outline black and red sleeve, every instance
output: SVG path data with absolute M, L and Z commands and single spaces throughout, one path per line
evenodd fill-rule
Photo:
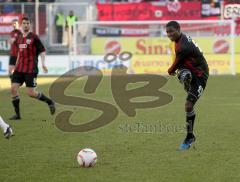
M 40 53 L 45 52 L 46 49 L 45 48 L 40 39 L 36 36 L 35 39 L 34 43 L 35 41 L 36 51 L 37 55 L 42 54 Z
M 170 73 L 174 73 L 183 63 L 186 58 L 187 58 L 189 54 L 189 50 L 186 46 L 182 46 L 182 47 L 176 50 L 176 57 L 168 72 Z

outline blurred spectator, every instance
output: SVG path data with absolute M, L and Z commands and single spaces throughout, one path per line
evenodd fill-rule
M 69 13 L 69 14 L 66 19 L 66 26 L 67 30 L 73 34 L 73 28 L 74 22 L 78 21 L 77 20 L 77 18 L 74 14 L 73 10 L 72 9 Z
M 56 14 L 55 19 L 55 23 L 57 34 L 57 43 L 62 43 L 63 35 L 63 31 L 65 24 L 65 16 L 62 10 L 60 10 L 59 13 Z
M 68 45 L 71 46 L 72 44 L 71 45 L 73 33 L 73 28 L 74 22 L 76 22 L 78 20 L 76 16 L 75 17 L 74 13 L 72 9 L 69 13 L 69 14 L 66 19 L 66 30 L 68 34 Z

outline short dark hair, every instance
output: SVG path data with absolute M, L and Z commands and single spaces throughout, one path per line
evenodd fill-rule
M 174 29 L 180 30 L 180 24 L 176 21 L 171 21 L 167 23 L 166 27 L 171 27 L 169 26 L 176 28 Z
M 18 22 L 18 20 L 17 19 L 13 19 L 12 22 L 13 23 L 14 22 Z
M 31 24 L 31 22 L 30 18 L 25 16 L 24 18 L 23 16 L 21 23 L 24 19 L 26 21 L 30 21 Z

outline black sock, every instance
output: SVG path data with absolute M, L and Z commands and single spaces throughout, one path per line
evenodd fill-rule
M 38 93 L 37 99 L 41 100 L 41 101 L 45 102 L 50 105 L 51 104 L 53 104 L 53 101 L 42 93 Z
M 12 97 L 12 103 L 14 107 L 16 115 L 19 115 L 20 117 L 20 111 L 19 106 L 20 100 L 19 96 L 14 96 L 16 97 Z
M 194 111 L 190 111 L 192 112 L 187 112 L 186 115 L 186 123 L 187 127 L 186 125 L 187 133 L 187 137 L 192 138 L 193 136 L 193 131 L 195 116 L 196 116 Z

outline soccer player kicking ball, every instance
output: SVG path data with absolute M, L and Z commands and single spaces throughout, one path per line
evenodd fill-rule
M 35 98 L 39 100 L 47 103 L 50 110 L 51 114 L 55 114 L 55 105 L 53 101 L 42 93 L 36 91 L 35 88 L 37 84 L 36 82 L 38 71 L 38 57 L 40 54 L 42 66 L 42 68 L 45 74 L 49 71 L 45 65 L 45 49 L 42 43 L 36 34 L 30 32 L 30 20 L 27 16 L 22 19 L 22 28 L 23 34 L 17 38 L 18 55 L 17 60 L 14 72 L 13 72 L 11 89 L 12 101 L 16 114 L 9 119 L 16 120 L 21 119 L 20 111 L 19 106 L 20 100 L 18 92 L 19 87 L 25 82 L 27 89 L 27 94 L 31 97 Z
M 4 121 L 0 115 L 0 126 L 2 129 L 4 133 L 4 137 L 7 139 L 9 139 L 12 135 L 13 137 L 13 132 L 11 126 L 10 126 L 6 123 Z
M 170 40 L 175 42 L 175 52 L 176 56 L 174 62 L 168 70 L 169 75 L 174 75 L 177 70 L 177 75 L 179 80 L 184 86 L 185 91 L 187 92 L 187 96 L 185 105 L 187 130 L 187 135 L 183 142 L 180 146 L 179 150 L 185 150 L 190 148 L 192 143 L 196 140 L 193 131 L 195 117 L 194 106 L 197 101 L 200 97 L 202 93 L 205 88 L 209 74 L 208 64 L 207 63 L 200 48 L 198 46 L 191 38 L 191 37 L 184 34 L 180 31 L 180 26 L 178 22 L 174 21 L 167 22 L 166 29 L 167 35 Z

